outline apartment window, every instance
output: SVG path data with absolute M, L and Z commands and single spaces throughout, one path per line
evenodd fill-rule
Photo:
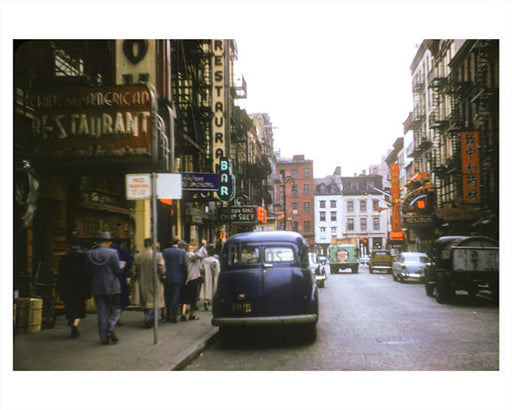
M 337 215 L 336 211 L 332 211 L 331 214 L 331 221 L 336 221 L 337 219 Z
M 330 203 L 330 207 L 332 208 L 336 208 L 336 205 L 337 201 L 335 200 L 331 200 Z
M 310 169 L 308 168 L 304 168 L 303 171 L 303 177 L 305 178 L 309 178 L 310 176 Z
M 292 169 L 291 172 L 291 176 L 295 179 L 297 179 L 297 169 Z
M 298 223 L 297 221 L 293 221 L 292 224 L 292 230 L 296 232 L 298 232 Z
M 361 212 L 365 212 L 367 211 L 367 207 L 366 204 L 367 206 L 366 200 L 360 200 L 360 210 Z
M 310 221 L 304 221 L 304 232 L 310 232 L 311 228 L 311 226 Z
M 321 227 L 320 230 L 320 239 L 326 239 L 326 229 L 325 227 Z
M 348 218 L 347 221 L 347 231 L 354 231 L 354 219 L 352 218 Z
M 292 196 L 293 198 L 297 198 L 298 196 L 298 186 L 294 184 L 293 186 L 292 184 Z
M 292 209 L 294 210 L 298 210 L 298 204 L 297 202 L 293 202 L 292 205 Z
M 319 207 L 321 208 L 325 208 L 326 206 L 326 202 L 325 200 L 321 200 L 319 203 Z
M 326 212 L 320 212 L 320 221 L 326 221 Z
M 337 228 L 338 227 L 335 226 L 331 227 L 331 232 L 332 236 L 336 236 L 337 234 Z
M 310 185 L 308 184 L 304 184 L 303 189 L 303 193 L 305 194 L 309 194 L 310 192 Z
M 373 200 L 372 203 L 372 207 L 373 211 L 378 211 L 379 207 L 379 201 L 377 200 Z
M 354 210 L 354 203 L 351 199 L 350 201 L 347 201 L 347 211 L 349 212 L 353 212 Z
M 376 217 L 374 217 L 373 220 L 373 230 L 375 231 L 379 231 L 380 229 L 380 218 Z
M 361 231 L 367 231 L 367 219 L 365 218 L 361 218 L 360 223 Z
M 310 202 L 304 202 L 303 205 L 304 212 L 309 213 L 310 211 Z

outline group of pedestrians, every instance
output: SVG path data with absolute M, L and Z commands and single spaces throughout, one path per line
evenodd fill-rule
M 110 232 L 100 232 L 96 245 L 86 253 L 80 252 L 78 244 L 72 243 L 69 252 L 61 258 L 57 279 L 57 290 L 64 302 L 68 324 L 71 328 L 71 337 L 79 337 L 78 324 L 86 315 L 86 301 L 92 294 L 97 312 L 99 337 L 101 344 L 117 343 L 119 339 L 115 332 L 116 326 L 121 324 L 121 311 L 129 305 L 127 277 L 131 276 L 135 298 L 143 311 L 144 327 L 152 328 L 156 314 L 160 314 L 165 321 L 175 323 L 179 321 L 198 320 L 196 313 L 199 296 L 204 300 L 204 310 L 209 310 L 220 269 L 220 264 L 213 245 L 208 245 L 204 239 L 199 247 L 185 244 L 177 237 L 172 239 L 171 246 L 160 252 L 155 249 L 152 239 L 144 239 L 144 251 L 135 255 L 133 263 L 127 251 L 111 248 L 112 238 Z M 159 280 L 154 280 L 153 260 L 156 260 L 156 269 Z M 155 312 L 154 294 L 158 297 L 156 305 L 160 312 Z

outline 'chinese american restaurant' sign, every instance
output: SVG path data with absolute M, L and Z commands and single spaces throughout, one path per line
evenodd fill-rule
M 138 161 L 151 159 L 152 133 L 152 100 L 150 91 L 143 85 L 95 87 L 70 87 L 42 93 L 36 93 L 28 97 L 28 104 L 35 109 L 32 124 L 32 133 L 36 154 L 42 157 L 58 159 L 93 158 L 119 158 L 119 160 Z

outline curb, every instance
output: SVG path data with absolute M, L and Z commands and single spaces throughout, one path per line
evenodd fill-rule
M 219 329 L 215 328 L 211 330 L 204 336 L 196 342 L 194 343 L 179 356 L 174 364 L 169 365 L 161 368 L 158 370 L 168 370 L 166 371 L 183 370 L 187 366 L 205 350 L 212 343 L 217 340 L 218 336 L 218 330 Z

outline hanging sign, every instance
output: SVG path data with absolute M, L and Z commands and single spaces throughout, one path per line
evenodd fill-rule
M 463 202 L 467 204 L 476 204 L 480 203 L 480 166 L 479 143 L 479 132 L 461 132 L 461 150 L 462 166 L 463 188 Z

